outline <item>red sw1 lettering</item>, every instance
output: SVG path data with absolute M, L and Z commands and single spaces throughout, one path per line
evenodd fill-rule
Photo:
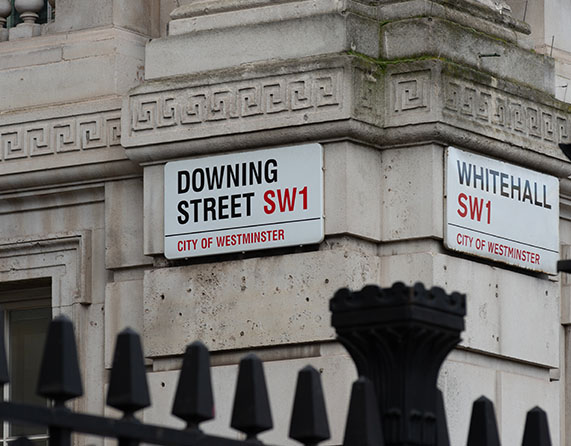
M 296 199 L 299 194 L 302 198 L 302 209 L 306 211 L 308 206 L 307 193 L 307 185 L 300 190 L 297 189 L 297 187 L 273 190 L 267 190 L 264 194 L 264 200 L 266 204 L 263 211 L 267 214 L 273 214 L 277 210 L 281 213 L 294 211 L 296 207 Z
M 469 218 L 476 221 L 482 221 L 482 214 L 484 209 L 488 210 L 487 211 L 487 224 L 490 224 L 491 220 L 491 200 L 486 201 L 482 198 L 473 197 L 465 194 L 461 192 L 458 196 L 458 201 L 459 209 L 457 209 L 457 212 L 460 217 L 464 218 L 469 215 Z

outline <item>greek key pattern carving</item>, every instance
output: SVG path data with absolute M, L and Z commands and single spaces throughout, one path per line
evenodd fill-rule
M 571 125 L 569 119 L 555 110 L 524 99 L 514 97 L 486 87 L 473 85 L 466 85 L 452 80 L 445 83 L 444 114 L 452 115 L 489 125 L 496 129 L 549 142 L 570 142 Z
M 429 70 L 416 72 L 395 74 L 391 76 L 391 85 L 389 111 L 392 115 L 397 115 L 413 111 L 416 112 L 425 112 L 430 110 L 430 88 L 431 74 Z
M 0 126 L 0 161 L 5 161 L 77 151 L 108 148 L 120 145 L 120 116 L 118 112 L 109 112 L 103 114 L 83 115 L 15 125 Z
M 132 133 L 152 132 L 173 127 L 193 128 L 202 124 L 213 123 L 225 124 L 231 121 L 247 120 L 257 117 L 267 117 L 286 114 L 306 114 L 329 108 L 340 108 L 342 104 L 342 69 L 336 70 L 323 70 L 307 73 L 205 86 L 184 88 L 157 93 L 137 95 L 130 98 L 131 128 Z
M 354 73 L 355 99 L 355 105 L 356 111 L 360 113 L 365 117 L 372 115 L 376 117 L 380 117 L 384 115 L 383 102 L 383 91 L 384 81 L 373 73 L 357 69 Z

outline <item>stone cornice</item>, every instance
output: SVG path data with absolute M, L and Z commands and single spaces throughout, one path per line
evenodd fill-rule
M 544 93 L 526 88 L 438 59 L 385 64 L 361 57 L 337 56 L 280 65 L 279 76 L 271 64 L 254 65 L 173 80 L 148 82 L 132 91 L 124 103 L 122 118 L 123 130 L 122 141 L 130 158 L 141 163 L 157 162 L 204 153 L 245 149 L 260 146 L 272 146 L 310 140 L 317 141 L 352 139 L 382 148 L 434 142 L 444 145 L 453 144 L 514 162 L 562 177 L 571 175 L 571 166 L 558 149 L 558 143 L 571 140 L 571 115 L 567 105 Z
M 139 172 L 139 168 L 127 159 L 120 144 L 121 125 L 120 118 L 120 97 L 35 109 L 25 112 L 3 113 L 0 128 L 0 188 L 4 191 L 78 182 L 86 182 L 116 176 L 132 175 Z

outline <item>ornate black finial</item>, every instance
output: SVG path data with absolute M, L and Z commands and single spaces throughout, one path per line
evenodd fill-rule
M 273 424 L 270 408 L 268 395 L 262 363 L 258 357 L 252 353 L 244 357 L 240 362 L 231 422 L 232 427 L 246 434 L 248 440 L 256 440 L 256 435 L 272 428 Z
M 79 368 L 77 351 L 72 322 L 67 317 L 60 315 L 53 319 L 50 324 L 43 353 L 37 388 L 37 394 L 53 400 L 56 406 L 61 406 L 67 400 L 81 396 L 83 392 Z
M 396 282 L 392 287 L 383 289 L 370 285 L 357 292 L 344 289 L 339 290 L 331 300 L 332 325 L 336 330 L 339 341 L 346 347 L 357 366 L 359 374 L 370 379 L 375 387 L 383 429 L 384 439 L 387 446 L 422 444 L 428 446 L 437 444 L 438 390 L 436 386 L 439 369 L 447 354 L 460 340 L 460 332 L 464 329 L 465 295 L 458 293 L 447 294 L 443 289 L 437 287 L 427 290 L 420 282 L 411 287 Z
M 299 371 L 290 426 L 289 437 L 307 445 L 315 445 L 330 438 L 330 434 L 320 374 L 316 369 L 308 365 Z
M 200 422 L 214 418 L 214 406 L 210 372 L 210 358 L 208 350 L 201 342 L 197 341 L 188 346 L 185 353 L 179 379 L 172 411 L 173 415 L 179 417 L 187 422 L 187 429 L 197 429 Z
M 137 410 L 150 406 L 150 400 L 147 383 L 143 355 L 139 335 L 130 328 L 125 328 L 117 337 L 107 397 L 107 403 L 108 405 L 124 412 L 124 418 L 131 418 L 133 414 Z

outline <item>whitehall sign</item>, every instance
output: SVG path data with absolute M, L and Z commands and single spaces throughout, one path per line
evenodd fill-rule
M 164 202 L 165 256 L 172 259 L 318 243 L 323 240 L 323 148 L 318 143 L 299 146 L 244 152 L 172 162 L 166 163 L 164 173 L 165 198 Z
M 450 249 L 494 260 L 523 268 L 552 274 L 556 274 L 556 263 L 559 257 L 559 183 L 557 178 L 530 170 L 449 147 L 447 151 L 446 172 L 446 225 L 444 243 Z

